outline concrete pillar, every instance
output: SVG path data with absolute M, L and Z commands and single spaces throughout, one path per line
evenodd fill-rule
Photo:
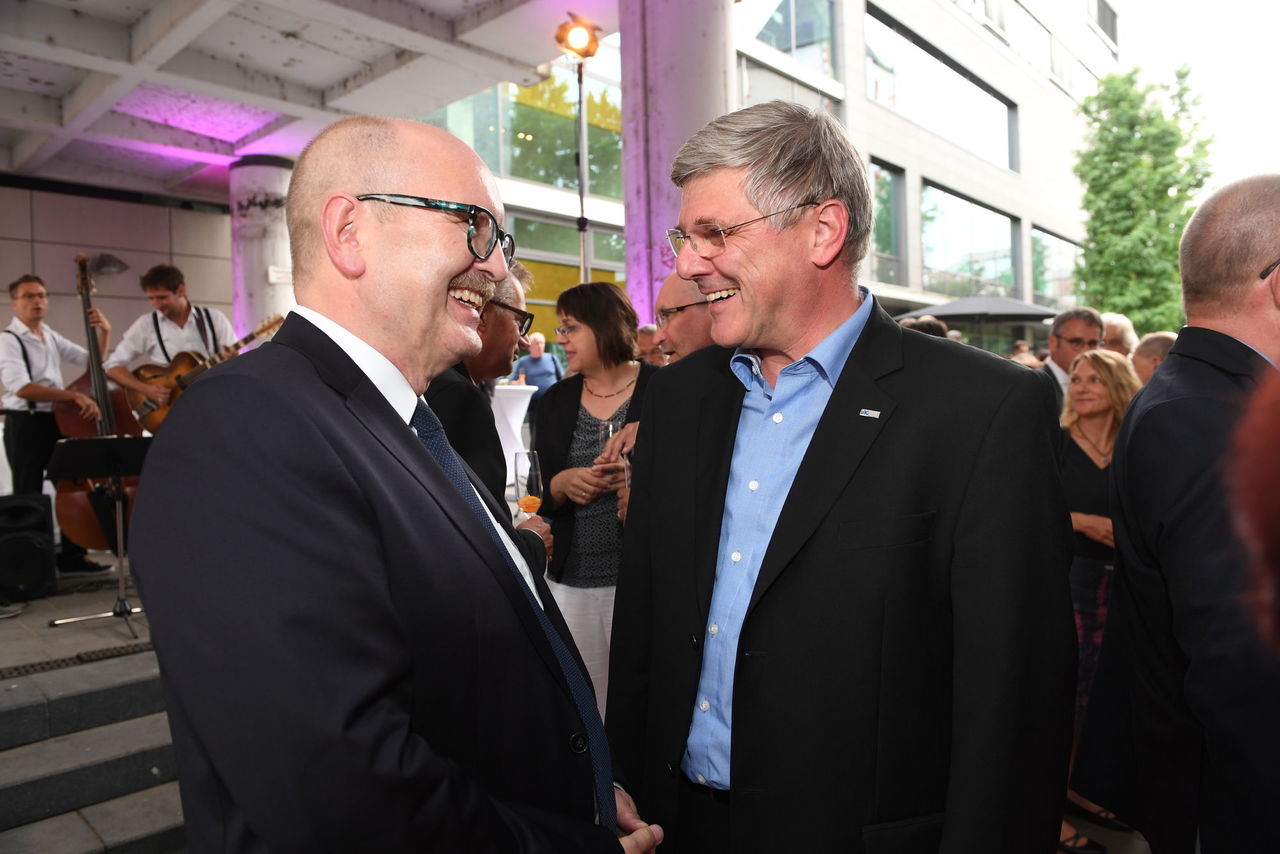
M 677 222 L 680 198 L 668 175 L 676 151 L 697 129 L 737 106 L 737 77 L 731 0 L 647 0 L 619 3 L 622 60 L 624 201 L 626 213 L 627 289 L 642 324 L 653 320 L 653 300 L 662 281 L 675 266 L 665 232 Z
M 232 224 L 233 323 L 239 335 L 244 335 L 269 316 L 287 313 L 294 305 L 288 236 L 285 218 L 285 202 L 294 161 L 276 155 L 247 155 L 230 166 L 229 177 Z

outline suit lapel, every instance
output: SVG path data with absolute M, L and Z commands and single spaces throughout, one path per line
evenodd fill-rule
M 345 398 L 347 409 L 378 443 L 400 463 L 422 487 L 426 498 L 434 503 L 462 537 L 469 543 L 504 593 L 535 647 L 563 690 L 568 691 L 561 669 L 524 593 L 518 586 L 522 581 L 515 576 L 494 542 L 435 461 L 377 388 L 350 358 L 326 335 L 300 316 L 291 315 L 271 342 L 296 349 L 312 361 L 323 380 Z M 476 490 L 502 525 L 508 512 L 495 508 L 486 488 L 480 484 Z M 473 486 L 479 482 L 464 462 L 463 466 Z M 508 522 L 505 526 L 509 536 L 517 537 Z
M 713 589 L 727 484 L 743 397 L 746 391 L 729 366 L 732 350 L 718 350 L 711 381 L 698 389 L 701 403 L 697 409 L 695 483 L 694 561 L 699 613 L 708 614 Z
M 748 608 L 748 614 L 825 518 L 893 413 L 897 403 L 877 387 L 876 380 L 901 366 L 901 329 L 877 306 L 848 358 L 802 460 L 767 547 Z

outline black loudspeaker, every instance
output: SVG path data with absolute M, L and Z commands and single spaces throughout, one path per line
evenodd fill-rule
M 46 495 L 14 495 L 0 497 L 0 600 L 26 601 L 48 595 L 56 590 L 56 566 L 50 500 Z

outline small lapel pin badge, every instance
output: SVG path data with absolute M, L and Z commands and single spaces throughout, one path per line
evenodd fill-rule
M 860 410 L 859 415 L 863 417 L 878 419 L 882 413 L 878 410 L 873 410 L 864 408 Z

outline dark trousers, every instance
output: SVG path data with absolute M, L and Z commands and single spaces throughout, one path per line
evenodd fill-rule
M 682 854 L 686 852 L 701 854 L 731 854 L 730 837 L 730 804 L 712 799 L 707 789 L 681 777 L 675 825 L 660 848 L 668 854 Z
M 45 472 L 56 445 L 62 437 L 52 413 L 15 411 L 6 411 L 4 430 L 4 443 L 5 453 L 12 473 L 13 495 L 42 493 Z M 59 561 L 83 559 L 86 549 L 66 538 L 62 537 Z

